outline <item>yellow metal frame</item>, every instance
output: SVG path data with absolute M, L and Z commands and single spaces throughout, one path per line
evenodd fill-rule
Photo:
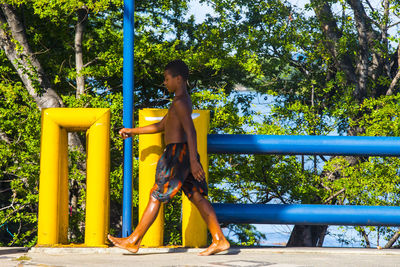
M 41 143 L 39 200 L 38 229 L 38 246 L 55 246 L 61 244 L 67 244 L 68 224 L 68 141 L 67 131 L 86 131 L 87 141 L 87 175 L 85 231 L 85 246 L 106 247 L 106 238 L 109 228 L 109 182 L 110 156 L 109 152 L 110 144 L 109 136 L 110 128 L 110 109 L 80 108 L 51 108 L 42 110 L 42 128 Z
M 159 158 L 162 153 L 165 146 L 162 133 L 142 135 L 139 136 L 139 221 L 147 205 L 149 198 L 149 193 L 155 182 L 156 166 Z M 182 204 L 182 244 L 186 247 L 203 247 L 207 245 L 207 227 L 199 212 L 186 196 L 183 195 Z M 194 110 L 192 114 L 193 121 L 196 129 L 197 135 L 198 152 L 200 156 L 202 165 L 206 174 L 206 178 L 208 182 L 207 136 L 209 128 L 209 121 L 210 115 L 209 111 L 199 110 Z M 164 227 L 164 214 L 162 205 L 159 215 L 147 232 L 141 244 L 148 247 L 157 247 L 163 245 Z M 161 120 L 168 111 L 164 109 L 144 109 L 139 111 L 139 126 L 141 127 L 155 123 Z
M 185 247 L 205 247 L 207 244 L 207 226 L 205 222 L 202 218 L 198 210 L 183 193 L 182 206 L 182 245 Z M 192 116 L 197 136 L 197 143 L 198 153 L 200 156 L 200 160 L 206 175 L 207 184 L 209 175 L 208 168 L 207 138 L 207 136 L 209 131 L 210 111 L 206 110 L 194 110 Z
M 154 134 L 145 134 L 139 135 L 139 221 L 141 218 L 149 200 L 149 194 L 155 182 L 156 166 L 159 158 L 162 153 L 165 146 L 162 132 Z M 158 247 L 163 245 L 164 229 L 164 206 L 162 203 L 158 216 L 152 225 L 148 230 L 141 243 L 143 246 L 152 247 Z M 159 122 L 163 118 L 167 112 L 167 110 L 157 109 L 144 109 L 139 111 L 139 127 L 143 127 L 149 125 Z

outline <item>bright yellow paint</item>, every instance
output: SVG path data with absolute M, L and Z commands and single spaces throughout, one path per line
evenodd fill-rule
M 59 195 L 59 178 L 60 174 L 59 167 L 60 127 L 49 118 L 48 117 L 44 117 L 42 112 L 42 122 L 41 155 L 40 164 L 42 167 L 40 173 L 39 202 L 38 239 L 38 244 L 53 244 L 58 243 L 59 239 L 58 237 L 59 233 L 59 209 L 58 211 L 59 203 L 58 199 Z M 47 217 L 51 214 L 51 218 L 47 219 Z
M 85 244 L 88 246 L 92 246 L 103 245 L 107 239 L 107 235 L 109 227 L 108 223 L 109 211 L 109 193 L 110 151 L 109 137 L 110 121 L 110 112 L 107 112 L 94 123 L 91 126 L 88 131 L 87 160 L 87 177 L 86 181 L 87 185 L 86 210 L 85 227 Z
M 139 219 L 140 219 L 147 205 L 150 191 L 154 184 L 155 180 L 156 166 L 159 158 L 163 151 L 164 146 L 162 133 L 154 134 L 139 135 Z M 198 211 L 192 203 L 184 195 L 182 209 L 183 215 L 182 219 L 183 245 L 189 247 L 199 247 L 206 246 L 207 242 L 207 229 L 206 225 Z M 207 137 L 209 126 L 209 111 L 194 110 L 192 116 L 195 126 L 197 134 L 198 152 L 200 154 L 201 162 L 206 173 L 206 177 L 208 180 L 208 166 L 207 143 Z M 143 239 L 142 244 L 149 247 L 159 246 L 163 246 L 164 219 L 163 207 L 156 220 L 150 228 Z M 144 109 L 139 111 L 139 126 L 141 127 L 155 123 L 161 120 L 168 110 L 154 109 Z
M 109 109 L 73 108 L 51 108 L 42 110 L 41 163 L 39 193 L 38 246 L 51 246 L 67 243 L 68 221 L 68 148 L 67 131 L 88 131 L 87 179 L 85 235 L 85 245 L 104 247 L 109 226 L 109 145 L 110 113 Z
M 207 245 L 207 226 L 196 207 L 190 201 L 183 193 L 182 200 L 182 245 L 185 247 L 203 247 Z M 208 165 L 207 142 L 207 135 L 209 130 L 210 112 L 206 110 L 194 110 L 192 116 L 195 127 L 197 136 L 197 145 L 201 163 L 206 174 L 206 179 L 208 183 Z
M 158 133 L 154 134 L 147 134 L 139 135 L 139 220 L 140 220 L 147 205 L 149 200 L 150 192 L 155 182 L 156 167 L 158 160 L 164 149 L 164 139 L 162 133 Z M 148 247 L 157 247 L 163 245 L 164 223 L 164 208 L 162 204 L 159 213 L 159 214 L 154 222 L 147 232 L 142 241 L 141 244 Z M 139 126 L 142 127 L 159 122 L 167 112 L 167 110 L 157 109 L 145 109 L 139 111 Z
M 68 169 L 68 134 L 66 128 L 60 128 L 60 151 L 59 162 L 60 166 L 59 179 L 59 193 L 60 191 L 59 199 L 60 203 L 58 217 L 59 215 L 59 241 L 62 245 L 68 243 L 68 239 L 69 213 L 69 206 Z

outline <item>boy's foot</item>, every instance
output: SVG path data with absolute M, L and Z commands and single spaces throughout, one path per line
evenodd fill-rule
M 203 251 L 198 254 L 200 256 L 206 256 L 215 254 L 229 249 L 230 248 L 230 244 L 229 243 L 226 239 L 223 239 L 217 242 L 213 242 L 207 249 Z
M 116 246 L 120 248 L 125 249 L 133 253 L 136 253 L 139 249 L 139 244 L 129 242 L 128 237 L 124 238 L 117 238 L 110 235 L 108 235 L 108 239 Z

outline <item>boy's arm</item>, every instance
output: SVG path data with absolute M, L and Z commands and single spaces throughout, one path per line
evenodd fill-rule
M 186 134 L 189 152 L 191 171 L 193 175 L 196 180 L 200 181 L 205 179 L 205 173 L 197 157 L 198 152 L 197 151 L 197 138 L 195 129 L 191 115 L 191 110 L 186 102 L 182 101 L 176 101 L 174 104 L 176 112 Z
M 164 131 L 166 115 L 164 117 L 160 122 L 146 126 L 142 127 L 134 128 L 124 128 L 119 131 L 119 133 L 123 139 L 125 139 L 131 136 L 139 134 L 149 134 L 156 133 Z

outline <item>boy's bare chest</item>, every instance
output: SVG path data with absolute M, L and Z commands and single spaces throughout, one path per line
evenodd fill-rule
M 166 123 L 166 128 L 170 130 L 173 129 L 176 131 L 181 129 L 179 128 L 182 128 L 181 125 L 179 118 L 176 112 L 176 111 L 173 106 L 171 107 L 170 107 L 167 114 Z

